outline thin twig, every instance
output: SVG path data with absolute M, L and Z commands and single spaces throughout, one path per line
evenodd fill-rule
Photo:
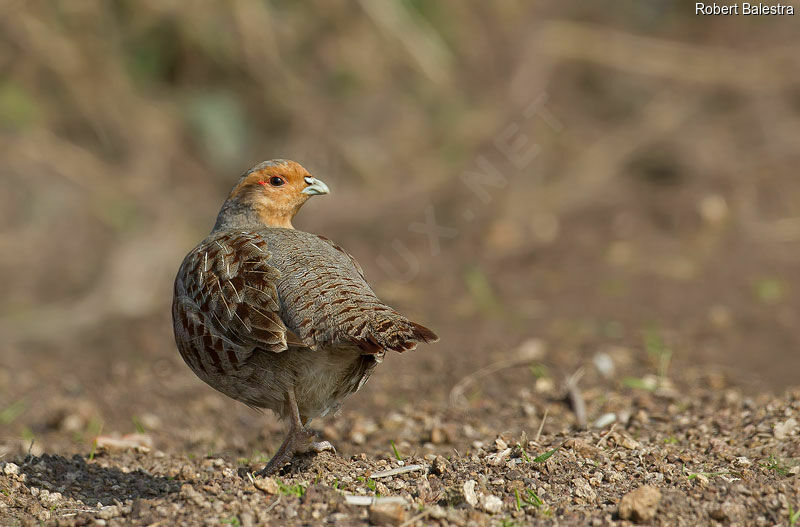
M 580 367 L 577 371 L 567 378 L 565 383 L 573 411 L 575 414 L 578 425 L 581 429 L 585 429 L 587 426 L 586 410 L 585 403 L 578 385 L 579 382 L 584 373 L 583 367 Z
M 430 509 L 426 509 L 399 525 L 399 527 L 407 527 L 413 524 L 413 523 L 426 517 L 431 513 Z
M 277 499 L 265 509 L 265 512 L 269 512 L 275 508 L 281 500 L 283 495 L 279 495 Z
M 437 84 L 446 82 L 451 72 L 452 57 L 441 36 L 434 27 L 424 22 L 421 18 L 415 20 L 411 18 L 406 7 L 402 3 L 386 2 L 371 2 L 367 0 L 361 0 L 360 4 L 368 16 L 388 35 L 397 39 L 407 51 L 415 66 Z
M 549 411 L 549 407 L 546 407 L 541 421 L 535 437 L 534 442 L 538 442 L 538 441 L 540 437 Z
M 405 499 L 399 496 L 378 497 L 374 496 L 356 495 L 345 495 L 345 502 L 349 505 L 364 506 L 368 506 L 380 504 L 394 504 L 407 505 L 408 503 Z
M 796 55 L 796 48 L 788 46 L 776 46 L 758 53 L 737 53 L 707 46 L 694 45 L 623 32 L 609 31 L 605 28 L 576 22 L 554 20 L 543 24 L 537 31 L 538 42 L 534 44 L 542 54 L 552 56 L 559 60 L 578 60 L 601 65 L 628 72 L 695 84 L 726 85 L 759 93 L 767 91 L 776 92 L 797 81 L 796 70 L 789 72 L 781 65 Z M 746 70 L 749 75 L 741 75 Z
M 424 470 L 426 467 L 426 465 L 420 464 L 414 464 L 377 472 L 370 474 L 372 479 L 388 477 L 415 471 L 420 470 Z
M 618 423 L 613 423 L 609 430 L 601 437 L 595 446 L 599 449 L 602 444 L 613 431 L 617 424 Z
M 515 357 L 515 358 L 498 361 L 483 367 L 472 373 L 464 377 L 451 389 L 450 396 L 450 400 L 451 406 L 457 406 L 463 398 L 463 395 L 469 385 L 484 377 L 491 375 L 501 370 L 513 367 L 527 365 L 534 363 L 539 362 L 539 358 L 523 357 Z

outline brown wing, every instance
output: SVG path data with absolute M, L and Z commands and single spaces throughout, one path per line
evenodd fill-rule
M 287 349 L 287 330 L 278 313 L 280 309 L 276 284 L 281 272 L 267 263 L 270 257 L 266 243 L 260 236 L 249 233 L 228 231 L 209 237 L 186 257 L 176 278 L 173 311 L 178 347 L 190 365 L 214 365 L 223 370 L 237 366 L 249 357 L 255 348 L 278 352 Z
M 324 236 L 320 235 L 315 235 L 320 239 L 327 243 L 337 251 L 343 255 L 348 258 L 353 267 L 358 273 L 363 280 L 367 280 L 366 279 L 363 269 L 356 259 L 348 252 L 340 246 L 328 238 Z
M 301 338 L 307 347 L 315 349 L 319 346 L 358 346 L 365 354 L 380 353 L 385 350 L 405 351 L 415 348 L 418 342 L 433 342 L 438 339 L 433 332 L 409 320 L 379 300 L 365 280 L 361 268 L 352 256 L 338 246 L 323 237 L 297 231 L 275 230 L 270 233 L 271 242 L 278 243 L 283 248 L 274 255 L 274 265 L 283 272 L 278 284 L 278 292 L 281 299 L 281 317 L 289 329 Z

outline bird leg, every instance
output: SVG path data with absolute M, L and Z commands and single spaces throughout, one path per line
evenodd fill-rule
M 289 433 L 273 457 L 269 461 L 264 468 L 256 472 L 255 475 L 265 477 L 275 472 L 288 462 L 290 461 L 294 453 L 294 446 L 297 440 L 296 435 L 296 429 L 290 428 Z
M 328 441 L 316 442 L 314 431 L 303 426 L 295 396 L 294 387 L 287 390 L 286 399 L 290 417 L 290 425 L 288 435 L 275 454 L 263 469 L 255 473 L 256 476 L 267 476 L 275 472 L 292 459 L 295 453 L 305 453 L 311 451 L 318 453 L 325 451 L 331 451 L 335 454 L 335 449 Z

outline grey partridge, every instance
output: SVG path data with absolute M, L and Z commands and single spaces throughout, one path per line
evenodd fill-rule
M 243 173 L 223 204 L 211 233 L 185 257 L 176 277 L 172 310 L 175 340 L 182 358 L 200 379 L 222 393 L 253 408 L 268 408 L 289 422 L 288 436 L 260 474 L 269 474 L 283 467 L 295 453 L 333 449 L 328 442 L 314 442 L 315 435 L 308 427 L 311 420 L 337 410 L 344 398 L 360 389 L 388 350 L 401 352 L 414 349 L 419 342 L 434 342 L 439 339 L 433 331 L 408 319 L 379 300 L 366 281 L 362 269 L 352 256 L 325 237 L 292 229 L 291 220 L 308 198 L 330 192 L 326 184 L 310 175 L 301 165 L 287 159 L 262 162 Z

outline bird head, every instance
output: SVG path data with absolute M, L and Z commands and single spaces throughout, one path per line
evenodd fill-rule
M 305 202 L 313 195 L 329 194 L 329 189 L 324 182 L 314 177 L 303 167 L 294 161 L 278 159 L 259 163 L 244 173 L 229 195 L 220 212 L 215 230 L 222 228 L 238 228 L 262 226 L 292 228 L 291 220 Z

